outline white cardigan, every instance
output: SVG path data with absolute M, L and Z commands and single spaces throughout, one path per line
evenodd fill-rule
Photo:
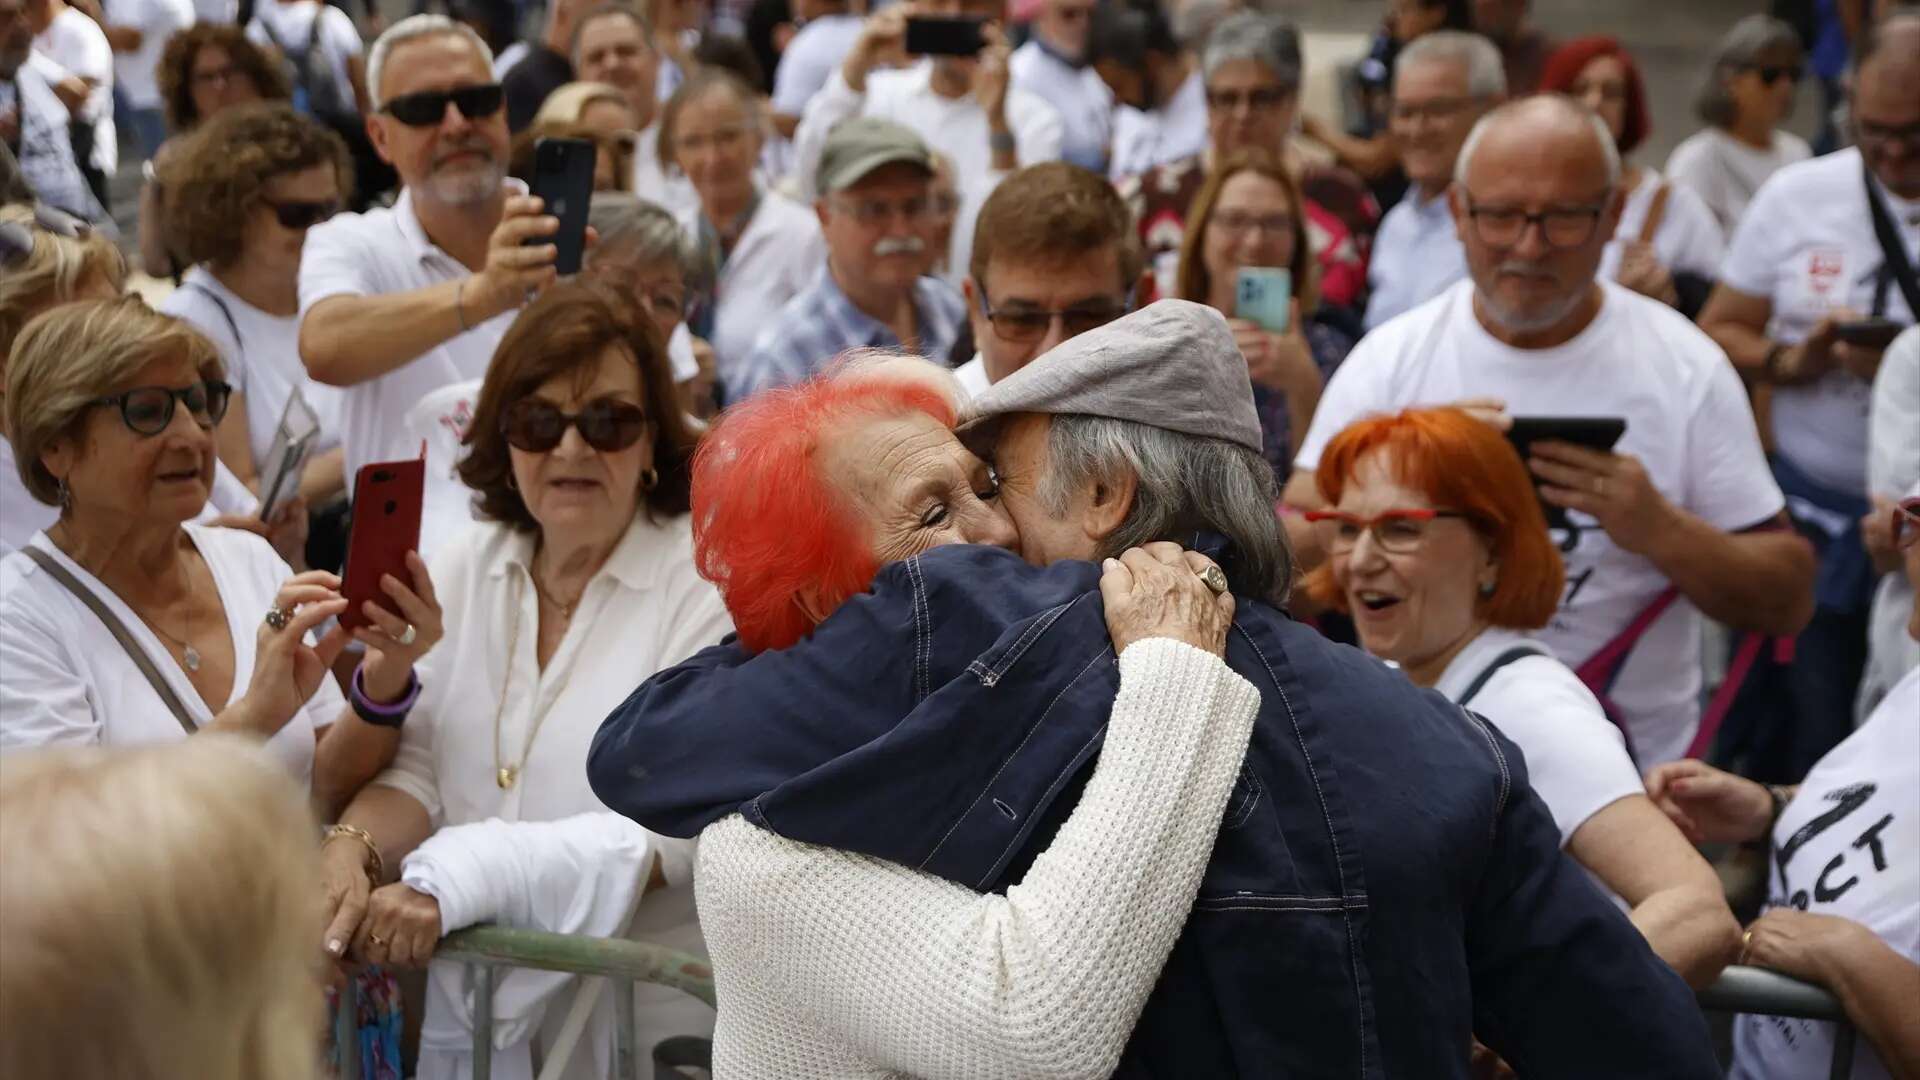
M 720 1012 L 714 1040 L 716 1077 L 1103 1077 L 1111 1073 L 1191 908 L 1248 743 L 1259 694 L 1217 657 L 1176 641 L 1158 639 L 1132 644 L 1120 658 L 1121 684 L 1096 769 L 1077 807 L 1022 882 L 1002 896 L 979 894 L 950 881 L 883 860 L 790 841 L 731 816 L 707 828 L 701 838 L 695 889 L 716 978 Z

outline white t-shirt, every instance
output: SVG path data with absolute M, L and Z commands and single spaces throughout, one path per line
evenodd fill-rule
M 1860 923 L 1905 959 L 1920 964 L 1920 672 L 1917 668 L 1889 693 L 1865 724 L 1815 765 L 1773 829 L 1769 906 L 1787 905 L 1817 914 L 1841 917 Z M 1732 1080 L 1812 1080 L 1828 1076 L 1833 1048 L 1832 1023 L 1770 1016 L 1742 1015 L 1735 1018 Z M 1868 1040 L 1859 1039 L 1852 1076 L 1856 1080 L 1888 1080 L 1891 1074 Z
M 1058 110 L 1063 121 L 1062 159 L 1097 173 L 1104 173 L 1109 153 L 1115 100 L 1110 89 L 1091 66 L 1075 67 L 1044 48 L 1036 36 L 1012 53 L 1009 63 L 1012 85 L 1042 98 Z
M 1109 175 L 1114 181 L 1144 173 L 1155 167 L 1197 155 L 1208 149 L 1207 103 L 1201 71 L 1195 70 L 1166 102 L 1156 109 L 1145 111 L 1128 106 L 1119 106 L 1114 115 Z
M 312 0 L 258 0 L 252 20 L 246 28 L 247 37 L 257 44 L 282 50 L 291 59 L 293 54 L 306 49 L 311 39 L 334 81 L 342 103 L 353 103 L 354 97 L 347 59 L 362 54 L 363 43 L 350 17 L 341 9 Z M 315 18 L 320 20 L 316 30 Z
M 412 208 L 411 192 L 404 189 L 393 207 L 339 215 L 310 230 L 301 258 L 299 294 L 303 321 L 316 303 L 336 295 L 386 295 L 411 291 L 467 277 L 470 270 L 430 241 Z M 429 392 L 451 383 L 482 378 L 495 348 L 518 313 L 512 309 L 448 340 L 386 374 L 344 389 L 339 397 L 339 431 L 349 492 L 359 467 L 370 462 L 411 459 L 419 455 L 419 442 L 406 431 L 406 413 Z
M 119 90 L 132 108 L 144 110 L 162 108 L 164 104 L 157 84 L 156 69 L 168 39 L 176 32 L 193 26 L 196 16 L 192 0 L 107 0 L 105 13 L 109 24 L 137 28 L 143 33 L 141 46 L 133 51 L 116 54 L 114 61 L 115 80 Z
M 793 297 L 813 283 L 825 261 L 825 246 L 815 211 L 772 191 L 763 191 L 758 208 L 721 269 L 714 293 L 715 317 L 711 340 L 717 363 L 723 367 L 746 361 L 772 313 L 777 312 Z M 699 234 L 698 212 L 680 219 L 689 236 Z
M 406 430 L 410 443 L 426 445 L 426 462 L 420 535 L 417 550 L 430 559 L 470 528 L 475 520 L 472 509 L 475 492 L 461 481 L 455 470 L 467 454 L 463 442 L 478 402 L 482 381 L 477 379 L 448 384 L 425 395 L 405 414 Z
M 1510 649 L 1530 645 L 1545 652 L 1547 647 L 1516 631 L 1490 627 L 1457 653 L 1433 688 L 1486 718 L 1523 750 L 1530 782 L 1552 813 L 1564 846 L 1590 817 L 1621 798 L 1643 793 L 1643 785 L 1618 728 L 1609 721 L 1591 692 L 1565 663 L 1545 654 L 1516 659 L 1494 672 L 1468 702 L 1460 700 L 1485 670 Z
M 1689 273 L 1711 280 L 1718 275 L 1725 249 L 1725 239 L 1710 210 L 1690 189 L 1667 182 L 1668 196 L 1663 214 L 1652 241 L 1657 258 L 1670 273 Z M 1617 279 L 1626 241 L 1640 238 L 1657 189 L 1665 181 L 1650 169 L 1625 201 L 1615 236 L 1605 247 L 1597 274 L 1608 279 Z
M 296 387 L 320 419 L 321 433 L 315 445 L 322 450 L 339 445 L 340 389 L 312 381 L 300 359 L 298 348 L 298 316 L 273 316 L 248 304 L 200 266 L 188 270 L 181 286 L 160 303 L 159 310 L 188 322 L 214 343 L 226 367 L 228 380 L 246 399 L 249 446 L 257 468 L 264 466 L 283 412 Z
M 101 26 L 75 8 L 66 7 L 56 15 L 46 30 L 34 36 L 33 49 L 66 73 L 87 80 L 91 89 L 78 118 L 94 124 L 95 134 L 91 165 L 110 175 L 116 170 L 118 158 L 115 126 L 113 121 L 114 55 Z
M 1408 407 L 1442 405 L 1477 396 L 1500 397 L 1513 415 L 1625 417 L 1628 425 L 1617 450 L 1638 457 L 1663 496 L 1717 528 L 1734 532 L 1770 521 L 1784 506 L 1783 498 L 1767 467 L 1744 389 L 1723 351 L 1683 316 L 1660 303 L 1604 282 L 1604 303 L 1592 323 L 1570 342 L 1549 350 L 1515 350 L 1490 336 L 1472 312 L 1473 284 L 1469 279 L 1370 333 L 1356 346 L 1330 380 L 1296 458 L 1296 468 L 1312 472 L 1330 438 L 1358 418 Z M 1624 716 L 1636 761 L 1642 770 L 1683 755 L 1699 723 L 1699 611 L 1682 598 L 1653 623 L 1622 668 L 1611 695 Z M 1668 580 L 1649 559 L 1621 550 L 1591 518 L 1573 514 L 1580 538 L 1566 559 L 1568 593 L 1541 638 L 1567 664 L 1577 667 L 1620 633 L 1669 586 Z
M 76 597 L 21 551 L 0 559 L 0 748 L 58 745 L 126 745 L 171 741 L 186 737 L 177 719 L 101 621 Z M 255 666 L 258 624 L 292 571 L 263 539 L 247 532 L 189 524 L 184 527 L 210 569 L 224 609 L 236 660 L 230 705 L 245 694 Z M 30 543 L 52 555 L 119 617 L 199 726 L 211 723 L 214 715 L 155 632 L 106 587 L 39 534 Z M 317 732 L 337 720 L 345 700 L 332 678 L 322 678 L 317 694 L 265 745 L 302 784 L 310 782 Z
M 1670 155 L 1664 171 L 1670 180 L 1695 192 L 1715 216 L 1724 233 L 1731 234 L 1760 187 L 1779 169 L 1812 157 L 1807 141 L 1788 131 L 1774 131 L 1770 147 L 1763 149 L 1753 147 L 1716 128 L 1708 127 L 1682 141 Z
M 797 118 L 803 115 L 807 104 L 825 85 L 834 70 L 842 64 L 864 25 L 864 17 L 854 14 L 831 14 L 808 20 L 780 55 L 771 101 L 772 112 Z
M 1825 314 L 1843 306 L 1863 314 L 1874 312 L 1877 278 L 1885 258 L 1872 229 L 1859 150 L 1851 148 L 1781 169 L 1761 189 L 1731 241 L 1720 277 L 1722 284 L 1772 303 L 1768 337 L 1789 344 L 1801 343 Z M 1823 487 L 1857 495 L 1865 493 L 1866 436 L 1870 394 L 1868 381 L 1838 370 L 1809 385 L 1774 388 L 1771 420 L 1777 452 Z M 1904 202 L 1880 189 L 1912 260 L 1920 260 L 1920 203 Z M 1886 289 L 1883 316 L 1911 325 L 1915 319 L 1897 285 Z

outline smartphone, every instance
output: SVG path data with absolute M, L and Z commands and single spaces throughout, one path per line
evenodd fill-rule
M 535 167 L 530 193 L 542 199 L 545 213 L 559 219 L 559 231 L 548 237 L 529 240 L 528 244 L 553 243 L 557 249 L 555 267 L 562 276 L 578 273 L 582 265 L 588 216 L 593 189 L 597 149 L 594 144 L 587 140 L 564 138 L 544 138 L 537 141 L 535 149 Z
M 1253 322 L 1272 333 L 1285 333 L 1289 327 L 1292 292 L 1291 272 L 1288 268 L 1243 267 L 1237 271 L 1235 317 Z
M 1540 441 L 1561 441 L 1601 452 L 1611 452 L 1626 430 L 1625 417 L 1580 417 L 1514 416 L 1507 437 L 1524 465 L 1530 456 L 1533 443 Z M 1572 528 L 1563 508 L 1551 505 L 1542 500 L 1541 504 L 1549 528 L 1567 530 Z M 1533 481 L 1537 490 L 1544 482 L 1536 476 Z
M 392 611 L 380 581 L 388 573 L 405 583 L 413 581 L 404 556 L 418 547 L 424 490 L 425 458 L 367 464 L 357 472 L 353 493 L 352 516 L 342 591 L 350 604 L 338 621 L 350 630 L 369 623 L 361 607 L 369 599 Z
M 1836 324 L 1833 330 L 1837 339 L 1848 344 L 1877 349 L 1884 349 L 1907 328 L 1902 324 L 1883 317 L 1871 316 Z
M 905 23 L 904 50 L 911 55 L 974 56 L 986 46 L 982 30 L 985 20 L 963 17 L 909 17 Z

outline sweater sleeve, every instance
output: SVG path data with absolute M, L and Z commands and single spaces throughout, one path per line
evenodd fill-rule
M 1166 639 L 1133 644 L 1120 658 L 1121 683 L 1100 759 L 1078 806 L 1023 881 L 1002 896 L 984 895 L 900 864 L 790 841 L 732 816 L 705 831 L 696 888 L 723 999 L 739 1039 L 778 1057 L 789 1023 L 824 1035 L 879 1068 L 923 1076 L 1106 1076 L 1112 1071 L 1190 910 L 1246 750 L 1259 699 L 1256 690 L 1212 654 Z

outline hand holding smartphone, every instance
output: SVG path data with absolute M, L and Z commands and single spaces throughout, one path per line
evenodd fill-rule
M 391 612 L 392 608 L 380 583 L 383 577 L 390 574 L 403 583 L 413 581 L 405 555 L 418 548 L 426 462 L 422 459 L 367 464 L 357 472 L 353 492 L 352 518 L 342 591 L 349 604 L 339 623 L 350 631 L 369 624 L 362 605 L 370 600 Z
M 549 236 L 530 239 L 529 244 L 553 243 L 556 247 L 555 270 L 562 275 L 578 274 L 583 262 L 588 214 L 592 196 L 597 149 L 592 142 L 580 139 L 547 138 L 538 140 L 535 150 L 535 172 L 529 192 L 543 201 L 545 213 L 559 219 L 558 231 Z
M 910 56 L 937 55 L 972 57 L 980 52 L 986 44 L 983 32 L 984 20 L 966 17 L 934 17 L 912 16 L 907 19 L 904 38 L 904 49 Z
M 1284 333 L 1289 329 L 1292 295 L 1292 283 L 1290 270 L 1283 268 L 1257 267 L 1242 267 L 1237 271 L 1235 317 L 1253 322 L 1271 333 Z

